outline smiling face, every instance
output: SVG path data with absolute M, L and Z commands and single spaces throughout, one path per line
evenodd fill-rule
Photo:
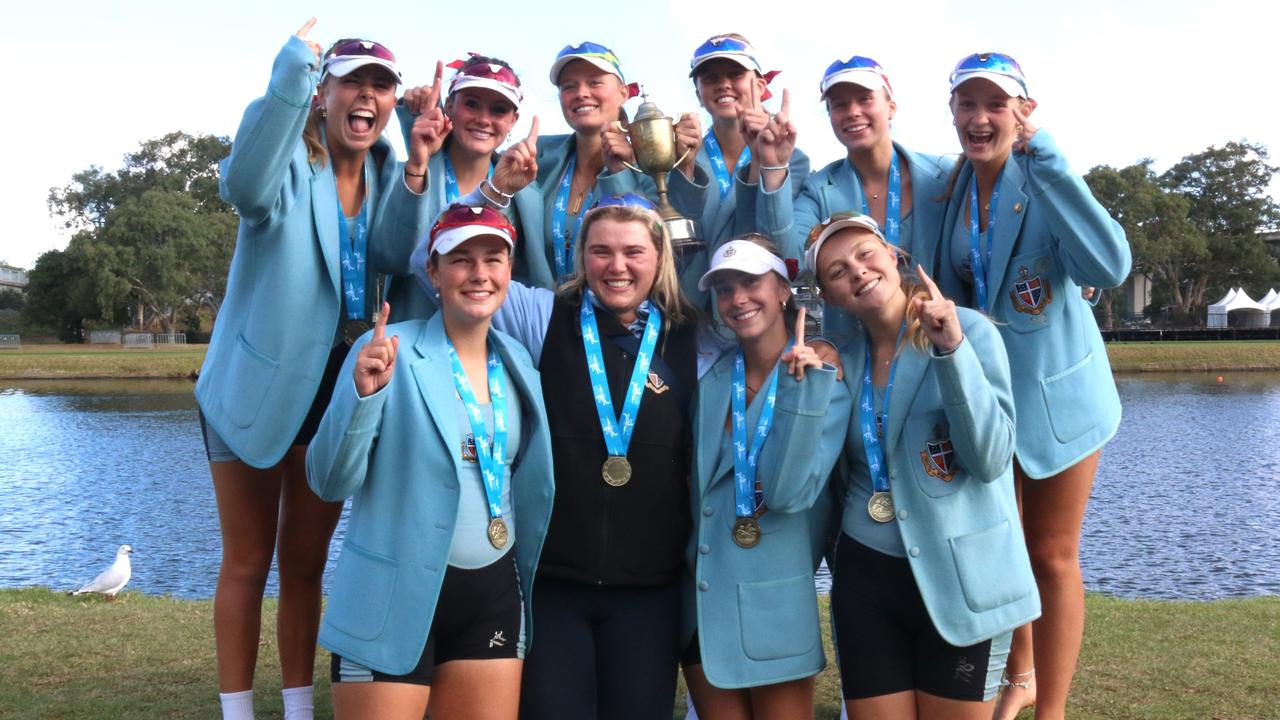
M 897 300 L 898 296 L 904 296 L 896 252 L 886 243 L 870 231 L 858 228 L 846 228 L 835 233 L 823 243 L 817 258 L 817 275 L 822 291 L 823 298 L 838 305 L 859 318 L 873 316 Z
M 736 270 L 722 270 L 715 273 L 713 285 L 718 313 L 724 325 L 734 332 L 741 344 L 772 334 L 786 336 L 783 305 L 791 294 L 790 286 L 775 272 L 755 275 Z
M 973 78 L 960 85 L 952 94 L 950 104 L 958 138 L 965 154 L 971 161 L 979 163 L 998 163 L 1007 158 L 1017 137 L 1017 120 L 1013 112 L 1014 106 L 1026 102 L 1020 98 L 1011 97 L 994 83 L 984 78 Z
M 848 82 L 842 82 L 831 87 L 826 94 L 826 99 L 830 122 L 835 138 L 851 152 L 867 151 L 878 146 L 891 143 L 890 134 L 890 122 L 896 112 L 896 102 L 890 99 L 886 90 L 882 88 L 873 90 Z
M 452 140 L 471 154 L 488 156 L 500 146 L 518 119 L 516 108 L 509 100 L 497 91 L 483 88 L 472 87 L 461 89 L 449 96 L 445 105 L 445 111 L 453 123 Z
M 714 118 L 728 120 L 737 120 L 737 105 L 750 106 L 753 87 L 757 99 L 763 96 L 765 89 L 765 80 L 758 74 L 728 59 L 714 59 L 699 65 L 695 77 L 695 84 L 698 96 L 707 112 Z
M 583 60 L 574 60 L 566 65 L 561 71 L 558 79 L 559 95 L 562 112 L 566 121 L 576 133 L 598 133 L 609 123 L 619 119 L 619 112 L 629 93 L 620 78 L 613 74 L 606 72 Z
M 320 86 L 321 98 L 326 115 L 325 127 L 327 144 L 331 152 L 361 153 L 371 148 L 381 134 L 392 114 L 396 100 L 397 83 L 395 77 L 385 68 L 375 65 L 365 65 L 342 77 L 328 76 Z
M 600 219 L 589 226 L 583 254 L 583 269 L 587 284 L 603 306 L 611 311 L 624 323 L 635 321 L 637 308 L 650 295 L 658 269 L 659 255 L 648 226 L 643 222 L 631 220 Z
M 439 292 L 441 310 L 449 320 L 469 324 L 486 321 L 495 313 L 505 300 L 511 276 L 511 254 L 506 241 L 499 237 L 490 235 L 470 238 L 445 255 L 433 255 L 427 269 L 429 278 Z

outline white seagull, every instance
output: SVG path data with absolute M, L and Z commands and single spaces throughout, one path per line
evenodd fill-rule
M 129 556 L 133 551 L 130 545 L 126 544 L 119 547 L 112 565 L 101 573 L 93 581 L 68 594 L 75 595 L 86 593 L 100 593 L 112 598 L 128 583 L 131 577 L 131 566 Z

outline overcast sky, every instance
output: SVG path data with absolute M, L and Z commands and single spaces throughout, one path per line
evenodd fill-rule
M 1123 166 L 1151 156 L 1160 171 L 1188 154 L 1243 137 L 1280 153 L 1280 93 L 1277 89 L 1276 33 L 1280 13 L 1269 3 L 1075 0 L 1071 2 L 978 4 L 933 0 L 912 3 L 738 2 L 717 5 L 685 1 L 592 3 L 544 2 L 282 3 L 236 0 L 192 4 L 141 0 L 107 3 L 69 1 L 9 4 L 0 13 L 6 33 L 8 91 L 0 128 L 11 144 L 0 167 L 0 194 L 10 230 L 0 235 L 0 261 L 29 268 L 45 250 L 64 247 L 69 237 L 48 214 L 47 193 L 90 164 L 114 170 L 140 142 L 172 131 L 233 135 L 245 105 L 265 91 L 272 59 L 287 38 L 313 14 L 319 20 L 311 36 L 324 45 L 340 36 L 361 36 L 379 40 L 396 53 L 409 84 L 429 83 L 436 59 L 452 60 L 472 51 L 502 57 L 513 65 L 524 83 L 527 100 L 515 133 L 522 138 L 533 115 L 540 115 L 543 134 L 568 131 L 546 72 L 560 47 L 588 39 L 611 46 L 627 71 L 669 115 L 698 108 L 687 73 L 692 50 L 711 34 L 735 31 L 750 37 L 766 67 L 783 70 L 772 87 L 790 87 L 800 146 L 818 168 L 841 156 L 816 93 L 822 71 L 834 60 L 856 54 L 874 57 L 886 68 L 899 101 L 894 137 L 912 149 L 940 153 L 958 150 L 946 105 L 948 74 L 958 58 L 975 51 L 998 50 L 1018 58 L 1039 105 L 1035 120 L 1052 133 L 1075 169 L 1082 172 L 1097 164 Z

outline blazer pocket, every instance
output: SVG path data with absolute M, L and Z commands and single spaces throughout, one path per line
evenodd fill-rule
M 969 610 L 976 613 L 986 612 L 1017 601 L 1025 597 L 1036 589 L 1025 550 L 1008 519 L 998 525 L 975 533 L 953 537 L 949 540 L 962 591 Z
M 1099 384 L 1113 382 L 1107 373 L 1094 372 L 1095 358 L 1093 352 L 1089 352 L 1084 358 L 1061 371 L 1041 380 L 1042 391 L 1053 434 L 1059 443 L 1068 443 L 1080 437 L 1094 428 L 1098 420 L 1096 416 L 1084 409 L 1087 405 L 1082 405 L 1082 401 L 1093 396 Z
M 1064 289 L 1059 286 L 1062 276 L 1055 257 L 1047 248 L 1010 259 L 1005 274 L 1006 281 L 999 290 L 1001 297 L 991 299 L 991 306 L 1007 303 L 1008 311 L 1001 314 L 1000 320 L 1017 333 L 1031 333 L 1044 329 L 1057 321 L 1066 298 L 1062 296 Z
M 229 361 L 226 376 L 234 379 L 234 383 L 221 397 L 221 405 L 231 421 L 238 427 L 247 428 L 254 422 L 277 372 L 280 363 L 251 346 L 242 335 L 238 334 Z
M 740 630 L 744 652 L 749 658 L 759 661 L 787 658 L 803 655 L 812 651 L 820 641 L 817 602 L 813 576 L 807 574 L 789 578 L 760 582 L 738 584 L 738 595 Z
M 968 475 L 958 465 L 949 434 L 949 426 L 944 412 L 941 409 L 913 415 L 904 429 L 906 461 L 911 467 L 911 473 L 922 492 L 933 499 L 955 494 L 964 484 Z
M 398 573 L 398 561 L 364 549 L 349 540 L 344 543 L 335 571 L 326 613 L 327 622 L 336 629 L 357 639 L 367 641 L 375 640 L 381 635 L 387 619 Z

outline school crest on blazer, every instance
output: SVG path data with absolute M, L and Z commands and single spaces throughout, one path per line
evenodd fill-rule
M 925 471 L 930 476 L 949 483 L 955 476 L 953 443 L 944 435 L 945 431 L 939 426 L 935 426 L 932 439 L 926 440 L 926 448 L 920 452 L 920 458 Z
M 1029 269 L 1024 266 L 1019 268 L 1019 279 L 1015 280 L 1010 294 L 1015 310 L 1019 312 L 1034 315 L 1040 315 L 1053 300 L 1052 285 L 1049 279 L 1041 274 L 1031 275 Z

